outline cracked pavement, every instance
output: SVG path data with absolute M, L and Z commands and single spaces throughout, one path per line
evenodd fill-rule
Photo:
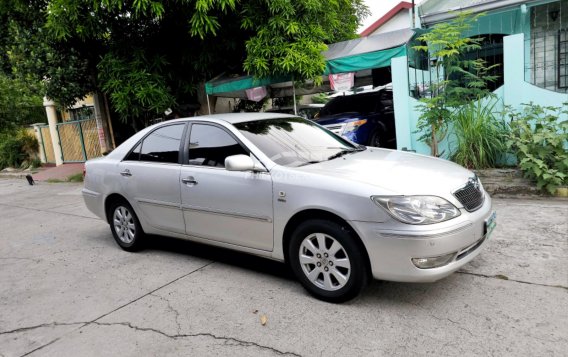
M 485 250 L 458 273 L 433 284 L 409 284 L 374 281 L 358 299 L 342 305 L 324 303 L 309 296 L 283 264 L 239 253 L 163 237 L 154 237 L 148 249 L 136 254 L 121 251 L 113 240 L 108 226 L 85 209 L 78 184 L 43 184 L 28 186 L 25 180 L 1 180 L 0 185 L 0 356 L 199 355 L 265 356 L 362 355 L 469 355 L 564 356 L 568 346 L 568 200 L 494 199 L 499 224 Z M 262 314 L 269 317 L 265 327 L 259 322 Z

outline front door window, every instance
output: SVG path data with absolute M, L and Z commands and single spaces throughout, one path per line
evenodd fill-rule
M 199 124 L 193 124 L 191 130 L 189 152 L 189 164 L 194 165 L 216 167 L 224 168 L 224 162 L 226 157 L 241 154 L 248 155 L 248 152 L 226 131 L 216 126 Z

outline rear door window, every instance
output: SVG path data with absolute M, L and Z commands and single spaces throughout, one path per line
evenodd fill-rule
M 140 153 L 140 161 L 168 163 L 179 163 L 179 152 L 185 124 L 175 124 L 162 127 L 154 131 L 143 140 Z

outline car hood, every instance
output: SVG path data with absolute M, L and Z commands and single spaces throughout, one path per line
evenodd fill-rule
M 344 112 L 346 113 L 341 113 L 327 116 L 318 118 L 316 121 L 316 123 L 323 126 L 328 125 L 354 121 L 358 120 L 365 116 L 360 113 L 356 112 Z
M 303 166 L 297 169 L 306 172 L 341 178 L 376 186 L 378 190 L 375 194 L 382 194 L 380 188 L 384 189 L 386 194 L 413 195 L 434 195 L 448 198 L 452 197 L 451 192 L 465 185 L 470 177 L 475 174 L 450 161 L 412 153 L 384 149 L 368 148 L 367 150 L 346 155 L 342 157 L 320 163 Z

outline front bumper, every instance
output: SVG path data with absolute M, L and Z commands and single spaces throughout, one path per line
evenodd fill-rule
M 417 226 L 404 224 L 391 225 L 387 227 L 382 223 L 354 221 L 350 222 L 361 238 L 369 255 L 373 277 L 377 279 L 404 282 L 432 282 L 446 277 L 476 257 L 487 242 L 487 237 L 485 233 L 485 220 L 489 218 L 493 211 L 490 197 L 486 194 L 485 201 L 482 207 L 474 212 L 467 212 L 463 209 L 461 217 L 440 224 L 424 226 Z M 438 268 L 423 269 L 417 268 L 412 262 L 412 258 L 434 257 L 454 253 L 454 258 L 447 264 Z

